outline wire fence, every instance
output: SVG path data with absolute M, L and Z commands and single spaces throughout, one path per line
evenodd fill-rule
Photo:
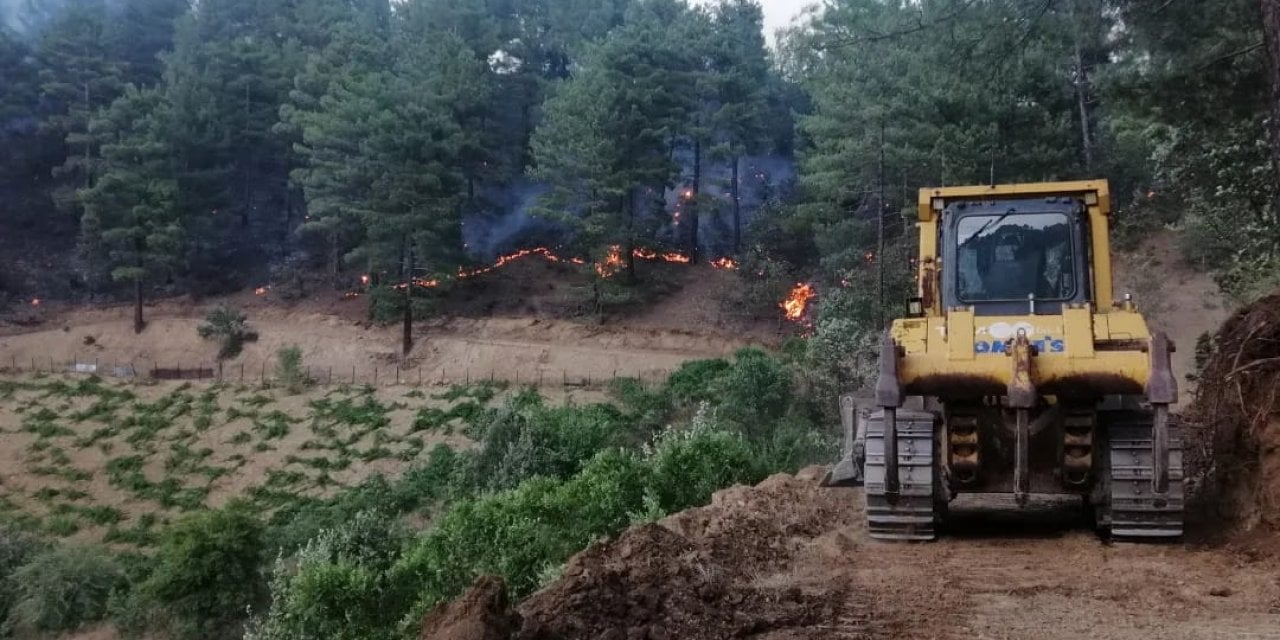
M 663 384 L 673 371 L 667 369 L 574 371 L 543 367 L 523 369 L 519 367 L 479 369 L 464 365 L 431 367 L 390 363 L 385 365 L 359 366 L 302 366 L 302 372 L 312 383 L 323 386 L 346 385 L 397 386 L 446 386 L 456 384 L 501 383 L 519 386 L 581 388 L 599 389 L 611 386 L 619 379 L 637 380 L 647 387 Z M 67 361 L 54 358 L 20 358 L 12 356 L 0 358 L 0 373 L 11 375 L 57 374 L 88 375 L 137 380 L 202 380 L 211 382 L 268 384 L 278 380 L 275 361 L 247 362 L 191 362 L 134 360 L 125 362 L 75 356 Z

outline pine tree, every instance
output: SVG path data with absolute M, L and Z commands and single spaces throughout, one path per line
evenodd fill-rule
M 296 32 L 312 50 L 302 71 L 295 77 L 294 86 L 281 110 L 281 121 L 276 127 L 277 134 L 292 142 L 290 160 L 292 184 L 303 192 L 307 212 L 299 228 L 302 234 L 319 236 L 327 248 L 327 265 L 335 287 L 342 267 L 342 258 L 354 245 L 360 234 L 360 221 L 349 203 L 351 196 L 362 197 L 363 192 L 353 177 L 359 169 L 348 162 L 358 151 L 361 132 L 356 121 L 334 121 L 332 111 L 336 100 L 346 95 L 347 87 L 369 74 L 389 66 L 392 59 L 387 40 L 389 33 L 376 11 L 352 11 L 348 5 L 334 0 L 314 0 L 306 4 Z
M 288 140 L 275 132 L 280 110 L 303 59 L 298 43 L 288 37 L 291 14 L 285 0 L 263 0 L 248 3 L 235 0 L 203 0 L 178 25 L 173 53 L 166 57 L 165 88 L 175 111 L 174 122 L 181 130 L 173 139 L 178 165 L 183 210 L 189 212 L 188 225 L 191 235 L 187 262 L 193 282 L 214 289 L 232 287 L 243 273 L 279 250 L 293 216 L 288 181 Z
M 542 211 L 572 223 L 580 233 L 580 241 L 592 255 L 604 257 L 615 244 L 621 247 L 630 279 L 635 279 L 634 250 L 652 219 L 651 215 L 662 203 L 661 192 L 673 186 L 678 169 L 671 155 L 679 132 L 687 120 L 694 101 L 683 82 L 690 67 L 688 56 L 671 38 L 667 27 L 687 10 L 682 4 L 661 0 L 632 8 L 627 24 L 611 33 L 605 41 L 587 51 L 581 68 L 546 105 L 547 117 L 532 139 L 538 176 L 554 185 Z M 585 203 L 573 202 L 574 193 L 588 196 Z M 585 156 L 576 160 L 573 153 L 580 152 Z
M 66 142 L 65 159 L 53 172 L 60 182 L 54 193 L 54 200 L 64 212 L 75 210 L 75 190 L 93 185 L 96 144 L 88 130 L 89 121 L 95 112 L 115 99 L 123 88 L 123 64 L 110 56 L 115 49 L 105 0 L 72 0 L 42 34 L 37 53 L 40 60 L 41 101 L 47 106 L 41 129 L 53 139 Z
M 147 87 L 155 84 L 161 80 L 163 69 L 161 53 L 172 49 L 174 35 L 178 20 L 188 12 L 190 6 L 188 0 L 124 0 L 119 5 L 118 14 L 112 21 L 112 40 L 120 51 L 116 54 L 125 67 L 125 80 L 140 87 Z
M 731 167 L 730 194 L 732 205 L 733 251 L 740 252 L 742 235 L 741 194 L 742 187 L 741 166 L 743 156 L 758 151 L 765 145 L 768 90 L 771 81 L 769 65 L 763 33 L 763 12 L 753 0 L 723 0 L 715 9 L 715 25 L 714 66 L 717 82 L 715 91 L 719 107 L 713 119 L 721 144 L 716 154 L 728 159 Z M 786 122 L 789 116 L 779 120 Z
M 177 183 L 165 123 L 169 116 L 164 97 L 160 92 L 129 87 L 123 96 L 91 121 L 91 132 L 102 141 L 102 172 L 95 184 L 77 192 L 85 208 L 82 243 L 90 257 L 105 259 L 113 280 L 132 283 L 134 293 L 134 330 L 139 333 L 144 329 L 143 307 L 144 287 L 147 280 L 160 271 L 174 267 L 180 258 L 182 231 L 177 205 Z

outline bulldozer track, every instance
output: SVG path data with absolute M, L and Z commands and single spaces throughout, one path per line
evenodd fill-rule
M 1153 491 L 1152 413 L 1145 411 L 1104 412 L 1101 416 L 1108 436 L 1108 469 L 1109 481 L 1108 504 L 1100 519 L 1109 526 L 1112 537 L 1119 540 L 1139 540 L 1176 538 L 1183 534 L 1184 501 L 1181 428 L 1175 423 L 1170 424 L 1169 463 L 1169 487 L 1162 495 Z
M 935 439 L 934 414 L 928 412 L 898 411 L 897 418 L 898 466 L 899 492 L 895 498 L 886 492 L 886 463 L 883 412 L 879 410 L 868 417 L 866 437 L 865 485 L 868 527 L 872 538 L 888 540 L 912 540 L 923 541 L 935 539 L 939 517 L 936 467 L 937 445 Z

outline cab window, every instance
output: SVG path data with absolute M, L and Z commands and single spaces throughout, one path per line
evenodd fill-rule
M 962 218 L 957 224 L 957 287 L 959 300 L 966 303 L 1027 300 L 1032 293 L 1037 300 L 1056 301 L 1070 300 L 1077 292 L 1071 225 L 1067 215 L 1060 213 L 1011 213 L 997 215 L 975 215 Z

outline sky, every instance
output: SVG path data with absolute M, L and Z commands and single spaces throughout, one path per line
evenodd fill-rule
M 793 18 L 799 15 L 806 6 L 816 3 L 816 0 L 757 0 L 762 6 L 764 13 L 764 31 L 766 40 L 772 47 L 775 43 L 774 33 L 780 28 L 789 26 Z M 696 0 L 704 4 L 710 4 L 714 0 Z

